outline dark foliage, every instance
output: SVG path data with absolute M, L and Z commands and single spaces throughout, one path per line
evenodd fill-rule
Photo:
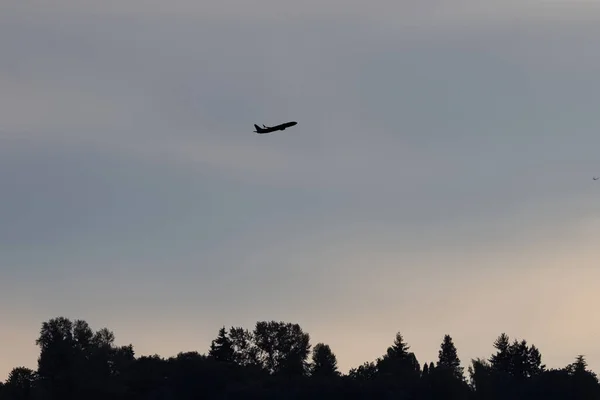
M 311 350 L 310 337 L 298 324 L 272 321 L 258 321 L 252 331 L 237 327 L 220 328 L 206 355 L 191 350 L 166 359 L 156 355 L 135 357 L 133 346 L 116 346 L 112 332 L 105 328 L 95 332 L 83 321 L 58 317 L 43 323 L 36 343 L 40 349 L 37 371 L 22 367 L 14 367 L 5 383 L 0 383 L 0 400 L 130 399 L 134 400 L 161 399 L 319 399 L 342 398 L 346 399 L 503 400 L 545 399 L 600 400 L 600 386 L 596 374 L 589 370 L 584 356 L 579 354 L 572 363 L 561 369 L 546 369 L 539 349 L 523 340 L 511 341 L 503 332 L 494 343 L 495 353 L 488 359 L 471 360 L 466 380 L 457 350 L 450 335 L 444 335 L 436 362 L 423 363 L 422 367 L 399 331 L 385 353 L 375 361 L 366 362 L 342 375 L 338 370 L 336 357 L 328 344 L 318 343 Z

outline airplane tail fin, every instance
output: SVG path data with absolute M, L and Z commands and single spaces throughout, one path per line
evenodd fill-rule
M 262 127 L 261 129 L 258 125 L 254 124 L 254 126 L 256 130 L 255 132 L 260 132 L 262 131 Z

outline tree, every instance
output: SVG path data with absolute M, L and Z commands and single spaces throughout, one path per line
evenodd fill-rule
M 491 366 L 498 375 L 499 379 L 515 379 L 523 381 L 523 379 L 538 375 L 544 371 L 545 367 L 542 363 L 541 353 L 534 345 L 529 346 L 526 340 L 519 341 L 515 339 L 511 344 L 508 335 L 502 333 L 493 344 L 497 351 L 490 359 Z
M 414 354 L 414 353 L 407 351 L 411 348 L 404 340 L 402 335 L 399 331 L 395 337 L 393 345 L 388 348 L 385 355 L 378 360 L 378 368 L 380 372 L 384 374 L 403 375 L 408 378 L 412 379 L 421 375 L 420 366 Z
M 89 351 L 94 344 L 93 342 L 94 338 L 94 333 L 88 323 L 82 320 L 76 320 L 73 324 L 73 335 L 74 345 L 77 350 L 81 352 L 85 352 Z
M 574 389 L 573 392 L 573 398 L 582 399 L 596 399 L 600 398 L 600 387 L 598 383 L 597 374 L 587 369 L 587 362 L 585 359 L 584 355 L 578 355 L 573 363 L 569 364 L 565 369 L 571 377 Z
M 546 366 L 542 362 L 542 357 L 540 352 L 538 348 L 533 344 L 528 350 L 527 359 L 527 363 L 529 367 L 529 372 L 528 370 L 530 376 L 538 376 L 546 370 Z
M 457 354 L 457 350 L 452 340 L 451 336 L 446 334 L 441 345 L 438 355 L 437 369 L 444 371 L 446 371 L 456 378 L 460 380 L 464 379 L 463 371 L 463 367 L 460 366 L 460 360 Z
M 385 355 L 377 360 L 378 377 L 383 381 L 382 385 L 389 391 L 395 392 L 399 392 L 401 396 L 412 396 L 416 394 L 421 375 L 421 369 L 414 353 L 409 352 L 410 346 L 404 341 L 403 337 L 399 331 L 395 337 L 393 345 L 388 348 Z
M 255 344 L 258 350 L 258 357 L 265 369 L 271 373 L 291 375 L 305 375 L 308 371 L 308 365 L 307 361 L 310 351 L 310 338 L 308 334 L 303 332 L 300 326 L 296 324 L 272 321 L 268 322 L 262 321 L 256 324 L 253 334 Z
M 26 400 L 79 398 L 89 400 L 112 399 L 118 400 L 224 398 L 383 398 L 436 400 L 441 399 L 468 400 L 543 399 L 547 400 L 580 399 L 600 399 L 600 384 L 595 373 L 590 370 L 584 356 L 580 355 L 564 368 L 546 370 L 539 350 L 524 339 L 510 342 L 507 335 L 501 334 L 494 344 L 496 351 L 489 359 L 473 359 L 468 369 L 469 383 L 463 377 L 457 350 L 450 335 L 445 335 L 439 350 L 437 364 L 424 362 L 422 372 L 415 355 L 399 332 L 382 357 L 373 362 L 366 362 L 344 375 L 338 371 L 336 357 L 328 345 L 319 342 L 311 351 L 309 336 L 298 324 L 258 321 L 253 331 L 232 327 L 229 332 L 223 326 L 205 355 L 195 351 L 180 352 L 166 360 L 157 355 L 136 357 L 132 345 L 116 346 L 114 333 L 107 328 L 94 332 L 86 322 L 59 317 L 43 323 L 37 343 L 40 348 L 37 371 L 22 367 L 13 368 L 5 384 L 0 383 L 0 400 Z M 307 369 L 312 377 L 304 379 Z M 306 360 L 312 353 L 311 364 Z
M 217 361 L 230 363 L 235 361 L 235 353 L 232 342 L 227 335 L 225 327 L 221 327 L 219 331 L 217 338 L 211 342 L 211 344 L 209 352 L 209 356 Z
M 457 355 L 457 351 L 452 339 L 449 335 L 445 335 L 439 351 L 437 365 L 431 368 L 427 367 L 427 374 L 422 374 L 421 385 L 421 397 L 431 399 L 453 399 L 458 400 L 467 399 L 469 395 L 470 389 L 463 374 L 463 369 L 460 365 L 460 361 Z
M 386 354 L 388 358 L 395 359 L 403 359 L 409 356 L 410 353 L 408 351 L 411 347 L 406 343 L 404 342 L 404 338 L 400 332 L 397 332 L 392 346 L 388 347 Z
M 373 380 L 376 376 L 378 371 L 376 364 L 372 362 L 365 362 L 356 368 L 352 368 L 349 370 L 348 377 L 352 379 L 352 380 L 363 381 Z
M 588 365 L 584 355 L 578 355 L 576 358 L 575 362 L 574 362 L 570 364 L 566 367 L 567 371 L 572 375 L 582 375 L 589 374 L 595 376 L 596 374 L 587 370 Z
M 1 393 L 2 393 L 3 398 L 8 398 L 16 400 L 26 400 L 30 398 L 34 387 L 37 381 L 37 374 L 31 369 L 24 367 L 17 367 L 12 369 Z
M 238 365 L 247 367 L 252 366 L 262 368 L 262 365 L 259 359 L 258 350 L 254 342 L 254 336 L 252 332 L 240 327 L 232 327 L 229 332 L 229 337 L 231 341 L 234 353 L 234 360 Z
M 114 345 L 114 333 L 105 327 L 94 333 L 86 322 L 81 320 L 71 321 L 64 317 L 57 317 L 42 324 L 40 335 L 36 341 L 41 350 L 38 360 L 38 375 L 45 392 L 52 398 L 66 398 L 78 397 L 90 399 L 101 398 L 108 396 L 113 398 L 123 393 L 123 382 L 116 377 L 124 367 L 132 362 L 134 358 L 132 346 L 118 347 Z
M 426 363 L 424 363 L 422 371 L 422 377 L 424 377 L 424 378 L 428 376 L 429 372 L 428 364 Z
M 541 365 L 541 355 L 536 347 L 534 346 L 529 347 L 526 340 L 522 340 L 520 341 L 514 340 L 509 349 L 509 365 L 508 370 L 512 377 L 521 380 L 537 375 L 542 372 L 545 367 Z
M 493 346 L 497 350 L 496 354 L 492 355 L 489 361 L 490 361 L 491 367 L 497 372 L 502 372 L 509 373 L 510 369 L 511 358 L 510 349 L 510 341 L 509 337 L 506 333 L 502 333 L 496 340 Z
M 340 375 L 337 366 L 337 360 L 329 345 L 318 343 L 313 349 L 311 369 L 311 375 L 315 377 L 331 377 Z
M 42 381 L 46 391 L 51 398 L 70 398 L 73 396 L 75 353 L 75 341 L 73 335 L 73 323 L 68 319 L 64 317 L 58 317 L 43 323 L 40 331 L 40 335 L 36 342 L 40 349 L 40 355 L 38 359 L 38 374 Z
M 168 376 L 168 362 L 156 354 L 154 355 L 138 357 L 127 370 L 127 374 L 126 378 L 128 391 L 131 393 L 131 399 L 143 399 L 160 398 L 158 395 L 163 389 Z
M 475 398 L 480 399 L 484 399 L 493 398 L 494 390 L 494 383 L 492 380 L 493 368 L 487 360 L 478 358 L 472 360 L 468 370 L 470 378 L 470 385 L 471 389 L 475 394 Z

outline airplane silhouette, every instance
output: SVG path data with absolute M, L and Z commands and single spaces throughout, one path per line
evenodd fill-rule
M 259 127 L 258 125 L 254 124 L 254 126 L 256 130 L 254 132 L 261 134 L 263 134 L 268 133 L 280 130 L 282 131 L 289 127 L 297 125 L 297 122 L 293 121 L 285 123 L 276 126 L 270 127 L 268 127 L 263 124 L 263 128 Z

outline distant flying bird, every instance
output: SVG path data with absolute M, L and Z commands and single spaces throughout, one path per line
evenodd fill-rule
M 289 127 L 297 125 L 297 122 L 293 121 L 285 123 L 275 126 L 271 127 L 265 126 L 263 123 L 263 128 L 259 127 L 258 125 L 254 124 L 254 126 L 256 130 L 254 132 L 261 134 L 269 133 L 272 132 L 280 130 L 282 131 Z
M 597 180 L 600 179 L 599 177 L 593 177 L 593 180 Z

